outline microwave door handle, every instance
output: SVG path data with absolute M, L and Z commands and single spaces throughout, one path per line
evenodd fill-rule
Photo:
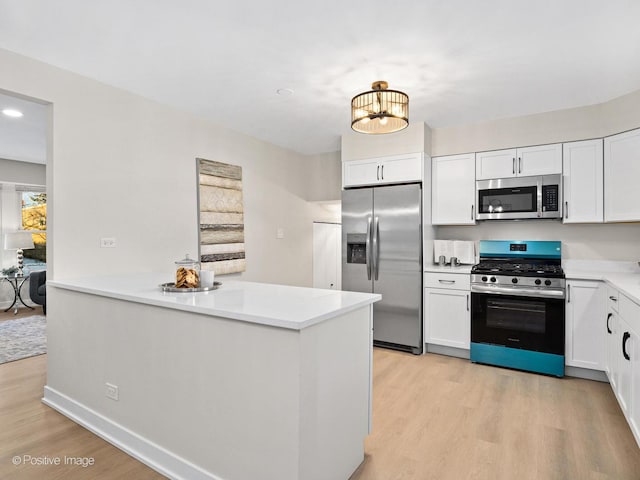
M 542 178 L 539 178 L 537 182 L 537 215 L 539 218 L 542 217 L 542 212 L 543 210 L 542 205 L 543 201 L 542 194 L 543 186 L 542 182 Z
M 372 267 L 371 262 L 371 227 L 372 221 L 371 217 L 367 217 L 367 228 L 366 237 L 365 254 L 367 274 L 367 280 L 371 280 Z

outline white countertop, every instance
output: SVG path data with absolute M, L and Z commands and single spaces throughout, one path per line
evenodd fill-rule
M 563 268 L 567 280 L 593 280 L 604 281 L 626 295 L 635 302 L 640 304 L 640 266 L 635 262 L 592 261 L 590 260 L 570 260 L 563 263 Z
M 173 280 L 167 274 L 149 273 L 89 277 L 67 280 L 52 280 L 47 282 L 48 286 L 134 302 L 277 327 L 300 330 L 323 321 L 381 300 L 381 295 L 374 294 L 307 288 L 239 281 L 228 281 L 217 279 L 223 283 L 219 289 L 208 292 L 190 293 L 182 292 L 176 293 L 162 292 L 159 285 Z
M 470 274 L 473 265 L 461 265 L 456 267 L 452 267 L 448 265 L 442 266 L 438 264 L 424 264 L 424 272 L 447 273 Z

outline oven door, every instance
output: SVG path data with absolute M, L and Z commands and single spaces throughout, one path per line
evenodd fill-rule
M 477 343 L 491 344 L 560 355 L 564 355 L 565 339 L 565 304 L 564 299 L 556 298 L 540 298 L 536 297 L 472 292 L 471 297 L 472 302 L 471 317 L 471 341 Z

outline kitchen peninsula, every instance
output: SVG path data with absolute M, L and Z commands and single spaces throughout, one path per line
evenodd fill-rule
M 42 401 L 170 478 L 199 479 L 347 479 L 364 459 L 364 437 L 369 433 L 371 413 L 372 307 L 380 295 L 243 282 L 225 282 L 219 290 L 201 293 L 163 293 L 158 285 L 167 281 L 167 274 L 131 274 L 49 282 L 48 338 L 49 342 L 47 386 Z

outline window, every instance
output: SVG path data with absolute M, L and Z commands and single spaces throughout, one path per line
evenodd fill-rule
M 22 229 L 31 231 L 35 248 L 24 250 L 24 264 L 31 269 L 40 269 L 46 265 L 46 238 L 47 216 L 47 202 L 46 193 L 34 191 L 20 191 L 21 199 L 21 207 Z

